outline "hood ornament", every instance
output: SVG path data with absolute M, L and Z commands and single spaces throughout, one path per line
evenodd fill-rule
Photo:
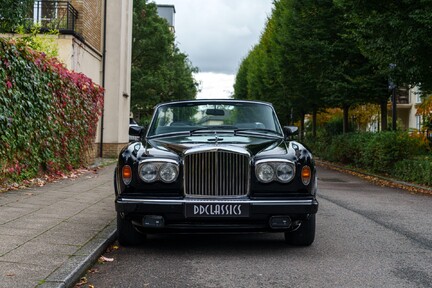
M 215 132 L 215 145 L 218 145 L 219 138 L 216 131 Z

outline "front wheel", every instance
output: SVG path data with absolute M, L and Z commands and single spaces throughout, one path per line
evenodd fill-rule
M 290 232 L 285 232 L 285 239 L 286 243 L 287 243 L 294 246 L 309 246 L 314 242 L 315 234 L 316 219 L 315 214 L 313 214 L 309 216 L 307 220 L 302 221 L 301 225 L 297 230 Z
M 117 231 L 118 239 L 119 243 L 123 246 L 132 246 L 141 244 L 146 239 L 146 235 L 141 233 L 137 231 L 133 225 L 129 220 L 122 218 L 119 212 L 117 212 Z

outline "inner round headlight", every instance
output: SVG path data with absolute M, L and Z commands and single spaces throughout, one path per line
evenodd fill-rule
M 177 166 L 171 163 L 167 163 L 165 164 L 164 164 L 160 167 L 159 174 L 161 180 L 167 183 L 171 183 L 171 182 L 175 181 L 178 175 L 178 170 Z
M 292 180 L 294 176 L 294 169 L 292 165 L 286 163 L 282 163 L 277 166 L 276 172 L 276 176 L 280 182 L 286 183 Z
M 268 164 L 262 164 L 257 167 L 257 173 L 256 173 L 258 180 L 260 180 L 262 182 L 267 183 L 273 180 L 275 172 L 272 166 Z
M 156 180 L 157 176 L 157 169 L 156 165 L 148 163 L 146 163 L 141 166 L 141 167 L 139 175 L 142 180 L 146 182 L 152 182 Z

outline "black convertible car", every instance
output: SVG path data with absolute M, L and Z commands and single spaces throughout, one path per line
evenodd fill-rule
M 282 128 L 271 104 L 263 102 L 235 100 L 193 100 L 173 102 L 157 105 L 149 127 L 131 127 L 130 135 L 139 136 L 140 140 L 128 144 L 120 153 L 114 177 L 118 238 L 121 245 L 132 245 L 142 243 L 147 233 L 188 232 L 284 232 L 286 242 L 292 245 L 307 246 L 313 243 L 315 235 L 315 215 L 318 211 L 316 172 L 312 155 L 303 145 L 290 139 L 297 131 L 297 127 L 287 126 Z

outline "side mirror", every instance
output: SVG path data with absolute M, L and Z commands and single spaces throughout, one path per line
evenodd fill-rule
M 129 135 L 132 136 L 136 136 L 141 137 L 145 134 L 146 128 L 147 127 L 139 126 L 130 126 L 129 129 Z
M 298 127 L 294 126 L 284 126 L 283 129 L 284 135 L 285 133 L 285 138 L 287 138 L 291 136 L 297 135 L 298 133 Z

